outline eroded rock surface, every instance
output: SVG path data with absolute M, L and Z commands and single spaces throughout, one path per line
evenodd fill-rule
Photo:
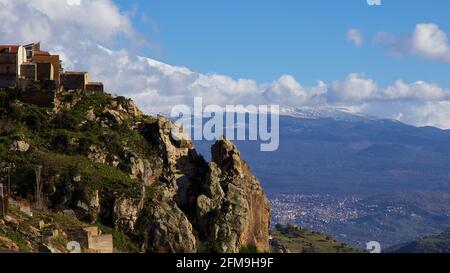
M 228 141 L 224 140 L 216 143 L 212 148 L 213 163 L 209 165 L 210 169 L 203 186 L 204 193 L 197 198 L 197 214 L 199 227 L 207 235 L 205 239 L 212 247 L 211 251 L 224 252 L 239 252 L 242 247 L 255 246 L 258 251 L 265 252 L 269 251 L 270 206 L 268 200 L 255 176 L 251 174 L 248 166 L 242 159 L 235 145 Z

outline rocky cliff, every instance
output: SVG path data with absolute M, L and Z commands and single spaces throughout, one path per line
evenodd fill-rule
M 218 141 L 212 148 L 212 162 L 206 162 L 180 128 L 162 116 L 153 117 L 144 115 L 131 100 L 121 97 L 115 98 L 106 94 L 93 94 L 71 93 L 59 94 L 57 106 L 53 110 L 19 102 L 12 93 L 1 91 L 0 102 L 0 162 L 9 168 L 14 197 L 26 199 L 44 211 L 72 211 L 78 220 L 91 224 L 95 223 L 112 228 L 127 237 L 140 252 L 176 252 L 181 253 L 204 252 L 239 252 L 242 248 L 253 247 L 262 252 L 269 251 L 269 232 L 270 210 L 268 201 L 259 183 L 232 143 L 226 140 Z M 43 185 L 39 193 L 35 185 L 38 177 Z
M 230 141 L 223 140 L 217 142 L 212 148 L 213 163 L 209 164 L 205 181 L 202 186 L 202 190 L 196 202 L 196 213 L 198 226 L 212 250 L 220 252 L 237 252 L 243 246 L 253 246 L 262 251 L 269 251 L 269 234 L 267 228 L 270 224 L 270 210 L 269 203 L 257 179 L 251 173 L 247 164 L 243 161 L 237 148 Z

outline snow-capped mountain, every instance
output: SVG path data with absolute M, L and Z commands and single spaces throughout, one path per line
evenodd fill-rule
M 98 46 L 99 55 L 105 54 L 111 59 L 115 60 L 120 68 L 112 88 L 117 89 L 126 84 L 128 88 L 123 87 L 124 90 L 138 89 L 135 85 L 139 86 L 140 93 L 127 93 L 126 95 L 132 97 L 145 112 L 153 114 L 169 114 L 173 105 L 184 104 L 192 106 L 194 97 L 201 97 L 205 105 L 216 104 L 223 107 L 227 105 L 250 105 L 271 104 L 280 105 L 280 115 L 307 119 L 329 118 L 337 120 L 356 120 L 374 118 L 344 108 L 325 106 L 311 107 L 313 106 L 298 107 L 288 106 L 297 104 L 296 100 L 309 92 L 316 92 L 300 86 L 291 76 L 283 76 L 279 79 L 269 84 L 257 84 L 254 80 L 244 79 L 234 79 L 227 76 L 214 73 L 204 74 L 196 72 L 186 67 L 170 65 L 150 58 L 138 56 L 132 56 L 124 52 L 111 50 L 102 46 Z M 100 69 L 108 70 L 98 72 L 99 76 L 111 74 L 108 66 L 104 66 Z M 299 105 L 303 103 L 298 101 Z
M 280 115 L 284 116 L 288 116 L 301 119 L 310 119 L 314 120 L 321 119 L 329 119 L 346 121 L 353 122 L 351 121 L 372 120 L 377 120 L 378 118 L 371 116 L 359 113 L 352 112 L 351 110 L 345 108 L 333 107 L 308 107 L 282 107 L 280 110 Z

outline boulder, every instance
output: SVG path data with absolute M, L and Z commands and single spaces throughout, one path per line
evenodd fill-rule
M 10 239 L 6 237 L 0 236 L 0 245 L 2 245 L 4 249 L 6 249 L 12 251 L 20 251 L 20 249 L 15 242 Z
M 30 148 L 30 144 L 23 140 L 17 140 L 13 142 L 10 148 L 11 151 L 20 152 L 22 153 L 27 152 Z

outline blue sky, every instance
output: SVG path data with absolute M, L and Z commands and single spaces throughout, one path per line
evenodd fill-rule
M 366 0 L 316 0 L 312 1 L 290 0 L 245 0 L 212 1 L 208 0 L 185 1 L 175 0 L 114 0 L 122 9 L 132 11 L 134 15 L 132 19 L 137 29 L 148 36 L 152 40 L 153 46 L 141 53 L 170 64 L 186 66 L 196 71 L 204 73 L 216 72 L 238 78 L 251 78 L 261 82 L 269 82 L 285 74 L 291 74 L 299 81 L 307 85 L 313 84 L 318 80 L 331 81 L 344 78 L 351 72 L 363 73 L 385 85 L 399 79 L 409 82 L 422 80 L 450 87 L 450 65 L 425 59 L 412 55 L 400 57 L 389 54 L 381 47 L 374 44 L 373 37 L 379 31 L 391 32 L 401 35 L 409 35 L 418 23 L 434 23 L 444 31 L 450 34 L 450 1 L 446 0 L 423 1 L 417 0 L 382 0 L 382 5 L 376 7 L 367 5 Z M 365 41 L 364 46 L 359 49 L 347 41 L 345 35 L 348 28 L 357 28 L 363 33 Z
M 369 6 L 366 0 L 239 0 L 47 0 L 0 0 L 0 43 L 7 44 L 40 41 L 45 49 L 62 57 L 64 69 L 71 71 L 89 71 L 92 80 L 103 81 L 108 92 L 133 98 L 146 113 L 168 113 L 176 104 L 192 105 L 194 97 L 203 97 L 205 104 L 275 104 L 285 107 L 329 107 L 396 120 L 418 126 L 433 126 L 450 129 L 450 1 L 446 0 L 382 0 L 382 6 Z

